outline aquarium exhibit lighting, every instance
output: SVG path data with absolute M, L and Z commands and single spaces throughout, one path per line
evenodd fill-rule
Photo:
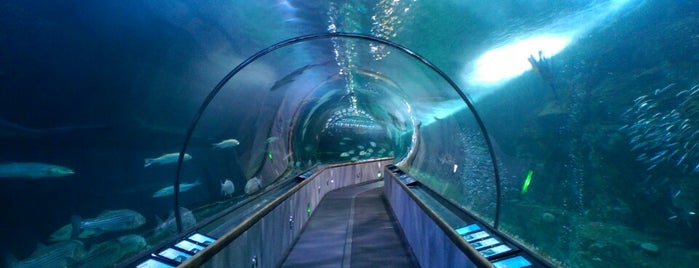
M 576 14 L 563 18 L 543 27 L 537 31 L 514 35 L 505 42 L 497 45 L 493 48 L 488 50 L 475 60 L 466 66 L 464 77 L 468 84 L 475 86 L 493 86 L 503 83 L 524 73 L 532 68 L 528 60 L 531 55 L 538 55 L 540 51 L 547 57 L 551 57 L 562 51 L 576 39 L 586 34 L 592 29 L 598 26 L 632 2 L 640 2 L 635 0 L 613 0 L 596 4 Z

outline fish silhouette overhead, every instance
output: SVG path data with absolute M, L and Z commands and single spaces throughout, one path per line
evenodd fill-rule
M 110 129 L 107 125 L 85 125 L 67 126 L 44 128 L 33 128 L 25 126 L 12 122 L 0 117 L 0 137 L 13 138 L 40 138 L 56 136 L 68 136 L 74 134 L 79 134 Z

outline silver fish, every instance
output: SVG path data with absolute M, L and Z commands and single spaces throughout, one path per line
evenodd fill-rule
M 10 162 L 8 163 L 0 163 L 0 177 L 26 177 L 34 179 L 48 177 L 61 177 L 71 175 L 75 173 L 72 169 L 66 167 L 44 163 L 22 162 Z
M 245 193 L 249 195 L 250 195 L 258 191 L 262 188 L 262 182 L 258 177 L 254 177 L 252 178 L 246 182 L 245 189 Z
M 174 194 L 174 187 L 175 186 L 172 185 L 165 187 L 155 192 L 152 196 L 153 198 L 157 198 L 161 197 L 170 196 Z M 201 182 L 197 180 L 198 181 L 196 181 L 192 183 L 181 183 L 179 189 L 179 193 L 187 191 L 199 185 L 201 185 Z
M 178 161 L 179 157 L 179 153 L 168 153 L 170 154 L 165 154 L 160 156 L 156 158 L 147 158 L 143 161 L 145 162 L 144 167 L 146 167 L 150 166 L 154 164 L 162 165 L 166 164 L 175 163 Z M 192 159 L 191 155 L 185 153 L 182 161 L 186 161 Z
M 19 261 L 13 260 L 11 257 L 9 261 L 9 267 L 67 267 L 73 264 L 85 255 L 85 251 L 84 244 L 77 240 L 66 241 L 60 242 L 47 246 L 40 245 L 32 254 L 29 258 Z
M 164 221 L 156 216 L 157 226 L 154 231 L 155 237 L 166 237 L 177 233 L 177 229 L 174 212 L 171 212 L 168 218 Z M 182 221 L 183 228 L 188 228 L 194 226 L 196 223 L 196 219 L 192 212 L 184 207 L 180 207 L 180 213 Z
M 82 219 L 77 216 L 71 218 L 73 229 L 72 233 L 75 235 L 78 234 L 84 230 L 90 230 L 94 231 L 95 235 L 99 235 L 105 232 L 129 230 L 137 228 L 146 223 L 146 219 L 142 215 L 135 211 L 127 209 L 121 209 L 119 210 L 108 210 L 103 212 L 95 218 L 87 219 Z
M 232 196 L 235 191 L 235 184 L 229 179 L 227 179 L 221 183 L 221 193 L 225 196 L 227 196 L 232 197 Z
M 134 254 L 147 247 L 147 243 L 144 237 L 139 235 L 131 234 L 97 244 L 91 246 L 89 251 L 84 255 L 86 256 L 75 265 L 71 266 L 72 267 L 82 268 L 105 267 L 112 267 L 122 259 L 127 256 Z
M 222 149 L 234 147 L 239 145 L 241 143 L 236 139 L 227 139 L 220 142 L 216 143 L 213 144 L 213 147 L 217 149 Z
M 48 241 L 53 242 L 63 241 L 67 241 L 74 237 L 72 233 L 73 228 L 71 223 L 68 223 L 57 230 L 50 235 Z M 82 230 L 76 237 L 80 239 L 86 239 L 95 236 L 95 230 Z

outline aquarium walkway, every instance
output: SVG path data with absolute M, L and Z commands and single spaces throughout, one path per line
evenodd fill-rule
M 398 224 L 390 208 L 385 200 L 383 190 L 383 181 L 337 189 L 327 194 L 317 207 L 283 264 L 282 267 L 378 267 L 420 267 L 403 237 Z

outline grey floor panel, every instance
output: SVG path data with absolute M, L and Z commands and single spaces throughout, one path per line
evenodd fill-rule
M 397 223 L 384 199 L 382 190 L 383 182 L 368 184 L 340 189 L 327 194 L 312 216 L 296 244 L 281 267 L 418 267 L 416 262 L 406 243 L 401 236 Z

